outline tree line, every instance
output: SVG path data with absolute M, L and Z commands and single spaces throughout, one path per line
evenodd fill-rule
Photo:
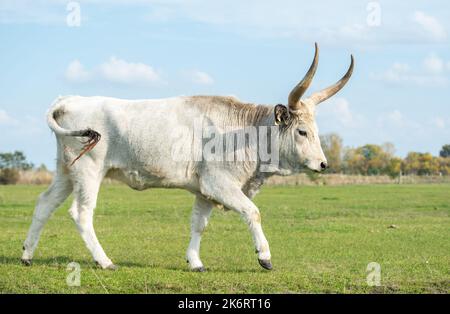
M 450 145 L 444 145 L 439 153 L 439 156 L 434 156 L 430 153 L 414 152 L 409 152 L 404 159 L 395 156 L 395 146 L 391 143 L 386 143 L 381 145 L 369 144 L 354 148 L 352 147 L 344 147 L 342 139 L 338 134 L 332 133 L 320 137 L 323 150 L 328 161 L 329 168 L 328 172 L 335 173 L 369 175 L 388 175 L 392 177 L 396 177 L 402 175 L 450 175 Z
M 415 152 L 411 152 L 403 159 L 395 156 L 395 146 L 391 143 L 386 143 L 381 145 L 369 144 L 354 148 L 352 147 L 344 147 L 342 138 L 338 134 L 332 133 L 321 137 L 321 144 L 329 165 L 328 173 L 334 173 L 366 175 L 388 175 L 392 177 L 397 177 L 401 175 L 450 175 L 450 144 L 444 145 L 439 153 L 439 156 L 434 156 L 429 153 Z M 19 179 L 21 171 L 36 169 L 33 163 L 29 162 L 23 152 L 19 151 L 0 153 L 0 184 L 15 184 Z M 45 165 L 41 165 L 37 170 L 46 170 Z
M 4 153 L 0 153 L 0 184 L 15 184 L 19 179 L 20 175 L 19 171 L 24 170 L 30 170 L 34 168 L 33 164 L 27 161 L 27 159 L 24 153 L 20 151 L 15 151 L 11 153 L 9 152 Z

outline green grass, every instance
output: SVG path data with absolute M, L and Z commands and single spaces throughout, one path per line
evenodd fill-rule
M 107 254 L 119 267 L 118 272 L 106 271 L 96 268 L 67 212 L 70 199 L 52 217 L 44 231 L 31 268 L 20 265 L 21 247 L 31 220 L 35 200 L 45 186 L 0 186 L 0 292 L 7 293 L 296 293 L 450 293 L 450 185 L 393 185 L 301 187 L 265 187 L 255 200 L 261 211 L 265 233 L 270 243 L 274 268 L 272 272 L 265 271 L 258 265 L 250 234 L 245 224 L 236 213 L 214 209 L 210 222 L 202 241 L 202 260 L 208 271 L 204 273 L 193 273 L 188 270 L 184 255 L 189 239 L 189 222 L 193 196 L 186 191 L 156 189 L 138 192 L 121 185 L 104 185 L 100 193 L 95 219 L 97 234 Z M 67 265 L 71 260 L 81 264 L 81 287 L 70 287 L 66 285 Z M 371 261 L 381 264 L 381 287 L 371 287 L 366 284 L 366 267 Z M 394 224 L 398 228 L 388 228 Z

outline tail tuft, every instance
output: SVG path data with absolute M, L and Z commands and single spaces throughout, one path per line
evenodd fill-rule
M 96 131 L 89 128 L 87 129 L 82 131 L 80 135 L 76 135 L 82 137 L 88 137 L 87 141 L 83 142 L 84 145 L 82 150 L 78 156 L 74 159 L 70 165 L 71 166 L 79 159 L 85 154 L 92 150 L 100 140 L 101 138 L 101 134 Z

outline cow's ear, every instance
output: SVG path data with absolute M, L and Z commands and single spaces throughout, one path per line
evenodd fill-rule
M 277 105 L 276 105 L 274 109 L 275 123 L 277 125 L 287 125 L 289 120 L 289 115 L 287 107 L 283 105 L 279 104 Z

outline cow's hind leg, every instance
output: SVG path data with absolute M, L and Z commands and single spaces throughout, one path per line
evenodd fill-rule
M 49 188 L 39 196 L 35 209 L 31 225 L 29 229 L 27 237 L 23 245 L 23 249 L 22 262 L 26 265 L 31 265 L 31 261 L 39 240 L 42 229 L 52 214 L 66 199 L 72 191 L 72 184 L 68 176 L 61 171 L 58 171 L 55 176 Z
M 211 175 L 201 179 L 200 182 L 200 188 L 203 195 L 208 198 L 212 199 L 228 208 L 240 213 L 248 225 L 253 238 L 259 263 L 262 267 L 268 270 L 272 270 L 271 255 L 268 242 L 262 230 L 260 212 L 254 203 L 243 193 L 241 189 L 234 184 L 233 181 L 225 177 L 215 176 Z M 227 186 L 227 189 L 222 189 L 221 186 Z M 213 180 L 208 179 L 213 178 Z
M 213 203 L 207 200 L 201 196 L 197 196 L 194 203 L 191 221 L 191 238 L 188 249 L 186 255 L 187 260 L 192 270 L 202 272 L 205 270 L 201 261 L 199 252 L 200 248 L 201 237 L 204 230 L 207 225 L 213 206 Z
M 78 230 L 93 258 L 96 263 L 100 265 L 104 269 L 115 269 L 116 267 L 105 253 L 98 240 L 94 229 L 93 222 L 94 209 L 96 208 L 97 196 L 103 176 L 99 175 L 83 174 L 79 177 L 78 177 L 74 186 L 74 199 L 72 205 L 68 211 L 75 222 Z

